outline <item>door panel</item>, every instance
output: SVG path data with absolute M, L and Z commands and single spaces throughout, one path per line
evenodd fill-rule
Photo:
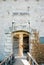
M 19 45 L 18 38 L 14 38 L 13 43 L 13 52 L 16 57 L 18 54 Z

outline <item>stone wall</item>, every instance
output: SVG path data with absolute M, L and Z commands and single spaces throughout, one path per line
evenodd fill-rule
M 12 44 L 12 40 L 11 33 L 5 33 L 5 38 L 4 49 L 4 53 L 5 57 L 7 57 L 11 54 L 13 53 Z
M 31 52 L 30 52 L 33 57 L 35 58 L 38 63 L 44 63 L 44 44 L 39 44 L 35 43 L 37 44 L 30 44 L 32 45 Z
M 44 44 L 40 44 L 39 36 L 39 32 L 38 32 L 35 30 L 32 37 L 30 45 L 30 53 L 35 59 L 38 63 L 40 63 L 44 62 Z
M 38 62 L 43 63 L 44 63 L 44 44 L 40 44 L 40 49 L 38 57 Z

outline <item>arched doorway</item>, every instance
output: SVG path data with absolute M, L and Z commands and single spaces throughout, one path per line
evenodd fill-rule
M 29 32 L 25 31 L 17 31 L 12 33 L 13 43 L 13 52 L 15 56 L 22 56 L 27 54 L 28 51 L 29 53 Z

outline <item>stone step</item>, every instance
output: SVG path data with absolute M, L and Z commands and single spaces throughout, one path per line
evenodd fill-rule
M 30 65 L 28 61 L 25 59 L 21 59 L 21 61 L 22 61 L 24 65 Z
M 25 59 L 16 59 L 14 64 L 12 65 L 30 65 L 28 61 Z
M 20 59 L 16 59 L 15 63 L 12 65 L 24 65 L 22 61 Z

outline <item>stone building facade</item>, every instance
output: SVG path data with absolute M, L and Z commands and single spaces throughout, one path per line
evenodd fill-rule
M 28 38 L 30 37 L 30 33 L 29 33 L 30 32 L 30 28 L 28 27 L 27 26 L 29 26 L 29 24 L 28 23 L 30 22 L 30 26 L 31 28 L 36 29 L 39 31 L 39 35 L 40 37 L 44 37 L 44 31 L 43 28 L 44 28 L 44 0 L 33 0 L 33 1 L 32 0 L 0 0 L 0 30 L 1 32 L 0 32 L 0 42 L 1 44 L 0 44 L 0 57 L 2 60 L 6 57 L 13 52 L 13 44 L 12 44 L 12 34 L 11 34 L 11 31 L 14 31 L 14 29 L 16 29 L 17 28 L 17 32 L 18 30 L 23 30 L 23 32 L 25 32 L 25 34 L 22 35 L 24 36 L 24 43 L 25 43 L 25 41 L 27 39 L 29 40 Z M 14 25 L 13 26 L 18 24 L 18 27 L 16 26 L 16 28 L 14 27 L 13 30 L 12 29 L 11 27 L 12 27 L 12 23 L 14 23 Z M 19 23 L 23 24 L 22 23 L 25 24 L 22 29 L 21 26 L 19 26 Z M 18 36 L 16 35 L 16 37 L 15 36 L 13 36 L 14 37 L 14 41 L 16 37 L 18 37 L 19 36 L 20 38 L 21 36 L 19 36 L 19 33 Z M 29 41 L 26 41 L 27 44 Z M 24 26 L 27 25 L 25 28 Z M 16 39 L 18 41 L 18 38 Z M 18 48 L 18 46 L 15 47 Z M 4 56 L 1 58 L 1 56 Z M 17 51 L 19 50 L 17 49 Z M 27 50 L 29 51 L 28 49 Z M 23 22 L 21 23 L 21 22 Z M 25 37 L 26 36 L 26 38 Z M 3 39 L 5 39 L 3 40 Z M 19 41 L 19 42 L 21 42 Z M 22 45 L 22 46 L 24 46 Z M 35 47 L 35 45 L 34 46 Z M 2 47 L 4 47 L 2 48 Z M 26 49 L 24 48 L 24 49 Z M 36 50 L 38 50 L 36 49 Z M 21 53 L 23 53 L 21 52 Z M 35 55 L 37 55 L 35 54 Z M 20 4 L 19 3 L 20 3 Z M 27 23 L 26 22 L 27 22 Z M 20 32 L 21 32 L 21 31 Z M 15 33 L 16 34 L 16 33 Z M 23 39 L 22 39 L 23 40 Z M 13 42 L 14 43 L 14 42 Z M 16 42 L 15 43 L 16 43 Z M 17 42 L 18 43 L 18 42 Z M 23 43 L 23 42 L 22 42 Z M 25 45 L 25 44 L 24 44 Z M 29 45 L 29 44 L 28 45 Z M 39 44 L 38 45 L 39 45 Z M 35 48 L 34 48 L 35 49 Z M 23 50 L 23 49 L 22 49 Z M 17 52 L 16 52 L 17 53 Z M 23 54 L 22 54 L 23 55 Z

